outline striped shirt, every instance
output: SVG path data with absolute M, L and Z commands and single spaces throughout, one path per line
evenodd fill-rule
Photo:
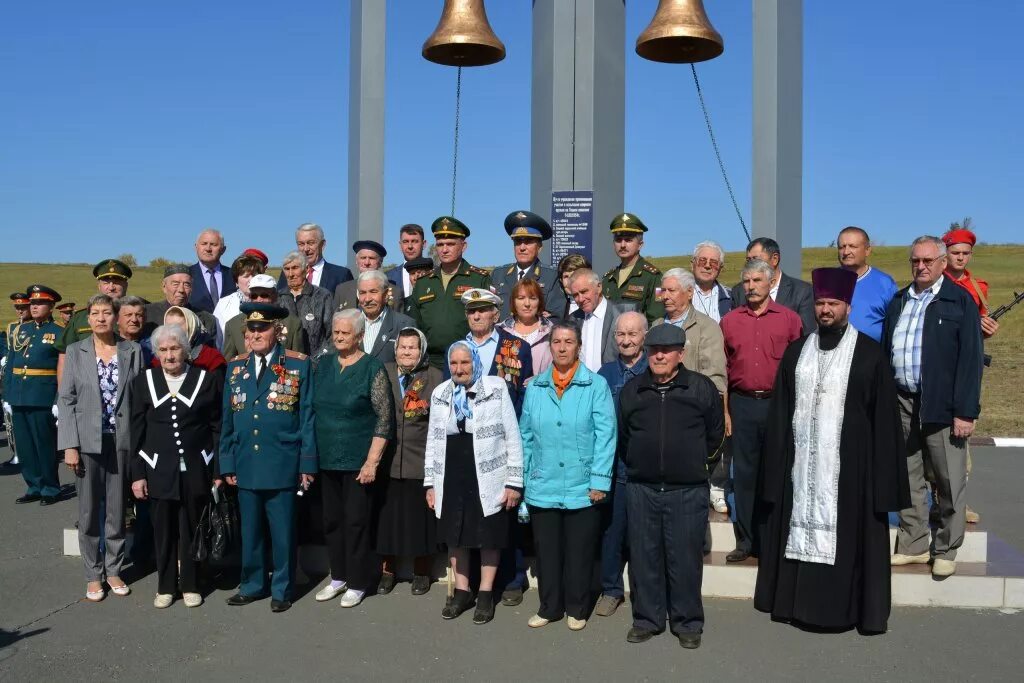
M 920 392 L 921 376 L 921 365 L 925 311 L 938 292 L 945 277 L 941 277 L 931 286 L 918 294 L 912 285 L 907 291 L 907 297 L 896 325 L 893 335 L 891 360 L 896 384 L 902 390 L 911 393 Z

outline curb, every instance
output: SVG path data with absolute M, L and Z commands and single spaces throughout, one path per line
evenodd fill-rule
M 1004 447 L 1012 447 L 1019 448 L 1024 447 L 1024 438 L 1000 437 L 972 437 L 969 441 L 970 445 L 977 446 Z

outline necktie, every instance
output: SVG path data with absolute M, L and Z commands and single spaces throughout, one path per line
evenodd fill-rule
M 214 270 L 208 268 L 209 280 L 209 289 L 211 297 L 215 304 L 219 299 L 219 290 L 216 279 Z
M 257 355 L 256 359 L 257 365 L 257 383 L 259 384 L 266 368 L 266 360 L 265 356 Z
M 520 281 L 524 278 L 526 271 L 522 270 L 518 270 L 518 280 L 520 280 Z
M 313 266 L 308 266 L 307 269 L 306 279 L 311 285 L 313 282 L 313 276 L 314 270 Z

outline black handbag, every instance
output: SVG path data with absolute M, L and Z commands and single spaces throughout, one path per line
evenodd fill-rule
M 190 557 L 197 562 L 202 562 L 206 561 L 209 555 L 210 547 L 210 532 L 211 526 L 210 521 L 212 501 L 205 506 L 195 529 L 190 549 Z
M 210 559 L 216 562 L 220 562 L 230 555 L 236 547 L 240 539 L 237 497 L 229 494 L 226 489 L 221 489 L 217 501 L 211 505 L 209 518 L 210 534 Z

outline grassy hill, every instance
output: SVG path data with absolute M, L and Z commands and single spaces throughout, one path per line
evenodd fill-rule
M 1024 303 L 1002 319 L 1000 333 L 986 344 L 986 350 L 993 358 L 993 366 L 985 372 L 983 387 L 983 414 L 978 427 L 978 435 L 1005 436 L 1024 436 L 1024 413 L 1017 404 L 1024 381 Z M 47 284 L 61 293 L 65 300 L 71 299 L 81 305 L 96 291 L 89 264 L 0 264 L 0 297 L 21 289 L 31 283 Z M 990 283 L 990 304 L 995 307 L 1009 300 L 1015 291 L 1024 290 L 1024 274 L 1020 271 L 1024 258 L 1024 245 L 981 245 L 976 249 L 971 272 Z M 902 286 L 911 279 L 907 247 L 876 247 L 871 263 L 892 275 Z M 135 267 L 130 292 L 153 300 L 161 299 L 160 284 L 162 269 Z M 836 264 L 835 250 L 830 248 L 804 248 L 802 278 L 809 280 L 811 268 Z M 722 280 L 730 284 L 736 282 L 744 260 L 742 253 L 728 253 Z M 661 270 L 676 266 L 689 267 L 689 256 L 651 258 Z M 0 319 L 10 319 L 9 309 L 4 308 Z

